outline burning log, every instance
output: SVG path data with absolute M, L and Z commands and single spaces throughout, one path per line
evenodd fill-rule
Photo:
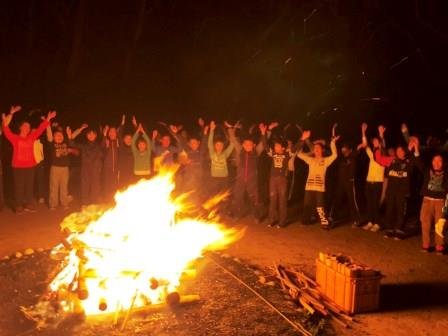
M 82 277 L 79 277 L 77 283 L 78 286 L 77 291 L 78 298 L 81 300 L 86 300 L 89 296 L 88 288 L 87 286 L 86 279 Z

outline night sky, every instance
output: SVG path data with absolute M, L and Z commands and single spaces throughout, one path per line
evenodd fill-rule
M 146 121 L 163 120 L 186 122 L 200 115 L 218 119 L 242 120 L 278 119 L 284 121 L 296 121 L 308 127 L 328 130 L 328 125 L 337 120 L 347 133 L 361 121 L 395 123 L 406 121 L 422 130 L 434 129 L 434 117 L 446 111 L 448 24 L 445 19 L 448 13 L 448 1 L 371 0 L 281 1 L 270 0 L 240 1 L 130 0 L 126 1 L 82 0 L 60 1 L 38 0 L 0 1 L 0 30 L 1 50 L 0 105 L 5 112 L 12 103 L 21 103 L 25 110 L 56 108 L 69 122 L 118 120 L 121 113 L 135 114 Z

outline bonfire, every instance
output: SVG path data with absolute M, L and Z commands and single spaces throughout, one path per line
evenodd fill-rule
M 168 303 L 175 304 L 182 300 L 179 290 L 182 277 L 191 269 L 192 263 L 202 256 L 205 251 L 224 248 L 241 234 L 218 223 L 219 219 L 211 209 L 226 196 L 220 195 L 199 207 L 202 211 L 191 218 L 187 215 L 193 207 L 188 202 L 188 195 L 172 197 L 175 186 L 173 182 L 174 173 L 166 172 L 148 180 L 144 180 L 115 195 L 115 205 L 111 208 L 104 210 L 98 207 L 89 207 L 82 212 L 69 215 L 60 226 L 68 235 L 65 241 L 53 249 L 51 253 L 54 258 L 61 257 L 61 265 L 49 286 L 49 296 L 56 300 L 61 312 L 95 316 L 105 314 L 115 314 L 143 307 Z

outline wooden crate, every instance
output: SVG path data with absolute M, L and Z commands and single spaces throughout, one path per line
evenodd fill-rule
M 374 311 L 379 308 L 379 299 L 380 283 L 382 276 L 381 274 L 364 275 L 360 274 L 356 277 L 345 274 L 337 269 L 333 264 L 326 264 L 318 259 L 316 261 L 316 281 L 322 294 L 331 300 L 335 302 L 338 307 L 346 313 L 351 314 Z

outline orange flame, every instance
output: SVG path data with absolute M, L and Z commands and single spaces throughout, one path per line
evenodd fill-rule
M 85 314 L 89 315 L 114 312 L 118 309 L 127 309 L 131 306 L 137 307 L 165 302 L 166 297 L 169 293 L 177 291 L 183 271 L 206 250 L 223 248 L 236 239 L 241 232 L 227 228 L 215 222 L 209 222 L 204 219 L 178 219 L 178 215 L 186 204 L 182 197 L 173 200 L 171 196 L 174 189 L 173 173 L 163 173 L 149 180 L 144 180 L 115 195 L 116 205 L 103 213 L 99 213 L 84 229 L 80 224 L 84 218 L 92 218 L 92 213 L 83 213 L 69 216 L 63 223 L 65 229 L 70 228 L 72 232 L 67 240 L 71 248 L 64 267 L 50 284 L 50 290 L 60 293 L 78 292 L 77 299 L 72 296 L 62 297 L 60 302 L 65 311 L 76 311 L 76 305 L 80 304 Z

